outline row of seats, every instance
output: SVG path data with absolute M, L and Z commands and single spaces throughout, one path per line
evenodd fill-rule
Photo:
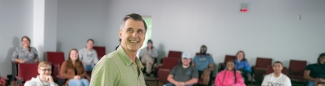
M 168 55 L 165 59 L 164 57 L 162 65 L 157 71 L 157 85 L 158 83 L 158 82 L 167 83 L 167 77 L 172 69 L 174 67 L 179 64 L 179 63 L 182 53 L 181 51 L 169 51 Z M 252 65 L 253 75 L 253 79 L 257 81 L 262 81 L 265 75 L 273 72 L 272 63 L 272 58 L 268 58 L 258 57 L 257 56 L 256 63 L 253 67 Z M 285 67 L 283 68 L 282 73 L 288 75 L 291 79 L 292 80 L 297 81 L 304 82 L 305 80 L 303 76 L 305 68 L 307 65 L 307 61 L 295 60 L 290 60 L 290 63 L 289 68 Z M 218 66 L 218 71 L 221 71 L 223 68 L 224 70 L 225 62 L 227 61 L 236 59 L 236 56 L 234 55 L 225 55 L 224 63 L 219 63 Z M 199 84 L 201 80 L 199 80 Z M 288 74 L 287 72 L 288 70 Z
M 304 71 L 307 65 L 307 61 L 297 60 L 290 60 L 290 62 L 288 70 L 287 69 L 287 67 L 284 67 L 282 71 L 282 73 L 288 75 L 289 78 L 291 78 L 291 80 L 303 82 L 305 81 L 303 75 L 304 75 Z M 255 66 L 252 66 L 253 71 L 254 75 L 254 79 L 258 81 L 262 81 L 265 74 L 267 74 L 273 72 L 272 65 L 272 58 L 268 58 L 258 57 L 257 56 Z M 236 59 L 236 56 L 234 55 L 226 55 L 225 58 L 224 62 L 229 61 L 227 60 L 232 60 Z M 226 65 L 223 63 L 219 63 L 219 65 Z M 219 66 L 219 70 L 221 70 L 222 67 Z M 288 74 L 287 72 L 288 71 Z
M 0 77 L 0 86 L 7 86 L 7 78 L 3 77 Z
M 180 51 L 169 51 L 167 57 L 164 58 L 162 62 L 162 66 L 160 66 L 157 70 L 156 86 L 158 86 L 158 84 L 159 82 L 164 83 L 164 84 L 168 82 L 167 78 L 173 68 L 174 67 L 180 64 L 181 63 L 181 59 L 180 61 L 182 54 L 182 52 Z M 204 79 L 199 79 L 199 80 L 198 84 L 202 84 L 204 83 L 203 80 Z
M 64 52 L 46 52 L 46 61 L 47 61 L 51 63 L 53 67 L 52 68 L 52 76 L 54 76 L 53 78 L 60 86 L 64 84 L 67 79 L 63 78 L 64 77 L 59 76 L 60 71 L 60 67 L 61 65 L 65 60 L 64 56 Z M 38 63 L 24 63 L 22 64 L 18 64 L 18 76 L 15 76 L 15 77 L 17 80 L 17 85 L 23 85 L 24 82 L 29 80 L 33 77 L 37 76 L 38 74 Z M 105 55 L 106 51 L 105 47 L 97 46 L 92 47 L 97 51 L 98 59 L 100 59 Z M 90 80 L 90 78 L 88 75 L 88 80 Z M 91 73 L 89 72 L 88 74 L 90 75 Z

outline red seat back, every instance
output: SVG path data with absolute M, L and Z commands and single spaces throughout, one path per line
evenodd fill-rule
M 22 78 L 24 81 L 27 81 L 31 79 L 32 77 L 36 77 L 38 74 L 38 64 L 36 63 L 20 63 L 22 64 L 18 64 L 18 77 Z
M 60 64 L 56 64 L 58 65 L 53 65 L 52 70 L 52 75 L 54 80 L 55 80 L 59 79 L 55 76 L 58 76 L 60 73 Z
M 269 65 L 267 68 L 267 73 L 265 74 L 269 74 L 274 72 L 273 67 L 274 66 Z M 281 72 L 284 74 L 288 74 L 286 73 L 287 69 L 286 66 L 285 68 L 284 66 Z
M 160 68 L 158 70 L 158 74 L 157 78 L 158 76 L 158 81 L 163 83 L 167 83 L 168 82 L 167 78 L 171 71 L 170 69 Z
M 289 67 L 289 77 L 293 79 L 303 80 L 304 72 L 305 69 L 307 65 L 307 61 L 297 60 L 290 60 Z
M 101 46 L 94 46 L 93 49 L 96 50 L 98 57 L 99 61 L 106 53 L 106 48 Z
M 53 64 L 51 65 L 55 65 L 62 64 L 63 63 L 65 59 L 64 58 L 64 53 L 62 52 L 47 52 L 46 56 L 47 54 L 47 61 L 51 63 Z
M 272 59 L 270 58 L 265 58 L 257 57 L 256 61 L 255 68 L 265 68 L 266 70 L 267 66 L 272 65 Z
M 7 79 L 3 77 L 0 77 L 0 86 L 7 86 L 6 81 Z
M 181 58 L 182 54 L 182 52 L 180 51 L 169 51 L 168 56 L 168 57 L 177 58 Z
M 234 55 L 226 55 L 224 61 L 224 65 L 226 65 L 226 62 L 230 60 L 235 60 L 236 58 L 236 56 Z
M 164 58 L 163 65 L 162 63 L 162 68 L 173 70 L 171 69 L 179 64 L 179 59 L 177 58 Z

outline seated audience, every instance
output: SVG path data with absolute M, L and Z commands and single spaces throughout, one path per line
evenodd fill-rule
M 22 45 L 21 47 L 15 48 L 17 49 L 13 52 L 12 59 L 11 59 L 13 63 L 12 66 L 12 72 L 13 76 L 17 76 L 18 66 L 17 62 L 18 63 L 37 63 L 38 61 L 38 53 L 36 49 L 36 48 L 30 46 L 30 42 L 31 42 L 29 38 L 27 36 L 23 36 L 21 39 Z M 14 79 L 17 79 L 13 77 L 11 77 Z
M 305 70 L 304 73 L 304 78 L 308 80 L 306 86 L 315 86 L 316 81 L 318 83 L 320 83 L 325 82 L 325 63 L 324 65 L 325 61 L 325 53 L 321 53 L 323 54 L 320 54 L 317 60 L 317 63 L 308 65 Z
M 181 61 L 182 61 L 182 65 L 175 66 L 172 70 L 170 74 L 167 79 L 170 83 L 165 84 L 165 86 L 192 86 L 192 85 L 197 83 L 198 81 L 198 72 L 196 68 L 192 66 L 190 66 L 191 59 L 191 55 L 188 53 L 183 53 Z
M 198 70 L 199 74 L 199 79 L 203 79 L 204 81 L 202 82 L 208 82 L 208 84 L 211 84 L 210 78 L 212 77 L 212 72 L 214 69 L 214 61 L 212 57 L 206 53 L 207 51 L 207 47 L 204 45 L 202 45 L 200 49 L 200 54 L 195 56 L 193 60 L 192 66 L 193 66 Z
M 238 51 L 236 55 L 236 60 L 234 61 L 236 66 L 235 65 L 235 69 L 241 73 L 245 80 L 246 81 L 248 81 L 248 77 L 250 77 L 250 73 L 252 72 L 251 67 L 249 63 L 246 59 L 245 57 L 245 53 L 242 51 Z
M 152 40 L 148 40 L 147 45 L 148 46 L 140 50 L 139 56 L 141 57 L 141 62 L 146 64 L 146 71 L 147 75 L 146 73 L 147 76 L 151 74 L 149 73 L 151 73 L 153 64 L 156 62 L 158 55 L 157 49 L 154 47 L 153 48 L 153 44 Z
M 81 60 L 83 64 L 85 69 L 88 73 L 89 70 L 91 72 L 93 69 L 95 65 L 98 61 L 98 56 L 96 50 L 93 49 L 94 42 L 93 39 L 88 39 L 87 42 L 86 47 L 79 50 L 79 54 L 80 62 Z
M 12 60 L 13 62 L 22 63 L 37 63 L 38 61 L 38 54 L 37 50 L 33 47 L 30 46 L 30 40 L 27 36 L 23 36 L 21 39 L 22 43 L 22 47 L 20 47 L 16 48 L 16 49 L 13 54 L 12 56 Z
M 44 62 L 40 62 L 38 66 L 38 71 L 39 75 L 35 78 L 33 78 L 30 80 L 25 82 L 24 86 L 58 86 L 53 80 L 52 75 L 51 77 L 52 69 L 51 70 L 52 66 L 49 62 L 42 61 Z
M 199 73 L 199 77 L 201 77 L 201 76 L 205 70 L 213 71 L 214 67 L 213 68 L 214 64 L 214 61 L 212 57 L 210 55 L 206 54 L 207 50 L 207 47 L 204 45 L 202 45 L 200 50 L 200 54 L 195 56 L 193 60 L 192 66 L 193 66 L 197 69 Z
M 262 86 L 292 86 L 291 83 L 291 81 L 289 77 L 284 74 L 282 74 L 283 65 L 280 61 L 277 61 L 273 64 L 273 68 L 274 72 L 265 76 L 262 83 Z
M 89 82 L 86 78 L 85 80 L 86 74 L 86 72 L 81 61 L 79 60 L 78 53 L 77 49 L 72 49 L 71 51 L 70 49 L 69 56 L 68 60 L 63 62 L 60 70 L 60 76 L 64 77 L 62 78 L 67 78 L 66 84 L 68 84 L 70 86 L 89 86 Z
M 230 60 L 232 61 L 227 61 L 226 65 L 226 69 L 218 73 L 215 80 L 216 86 L 245 86 L 244 80 L 241 75 L 237 70 L 236 72 L 235 65 L 234 61 Z

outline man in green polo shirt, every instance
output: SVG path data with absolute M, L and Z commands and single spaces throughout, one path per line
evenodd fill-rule
M 132 14 L 127 15 L 123 18 L 123 22 L 120 28 L 119 35 L 121 39 L 121 44 L 117 50 L 110 53 L 106 55 L 97 63 L 92 72 L 91 83 L 90 81 L 90 86 L 145 86 L 145 83 L 144 78 L 142 72 L 143 66 L 139 60 L 136 56 L 138 50 L 142 45 L 145 38 L 145 34 L 147 29 L 146 23 L 145 22 L 139 14 L 134 13 Z

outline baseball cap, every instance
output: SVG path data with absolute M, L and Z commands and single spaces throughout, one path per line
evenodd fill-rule
M 190 54 L 191 53 L 183 53 L 182 56 L 182 58 L 189 58 L 187 59 L 192 58 Z

